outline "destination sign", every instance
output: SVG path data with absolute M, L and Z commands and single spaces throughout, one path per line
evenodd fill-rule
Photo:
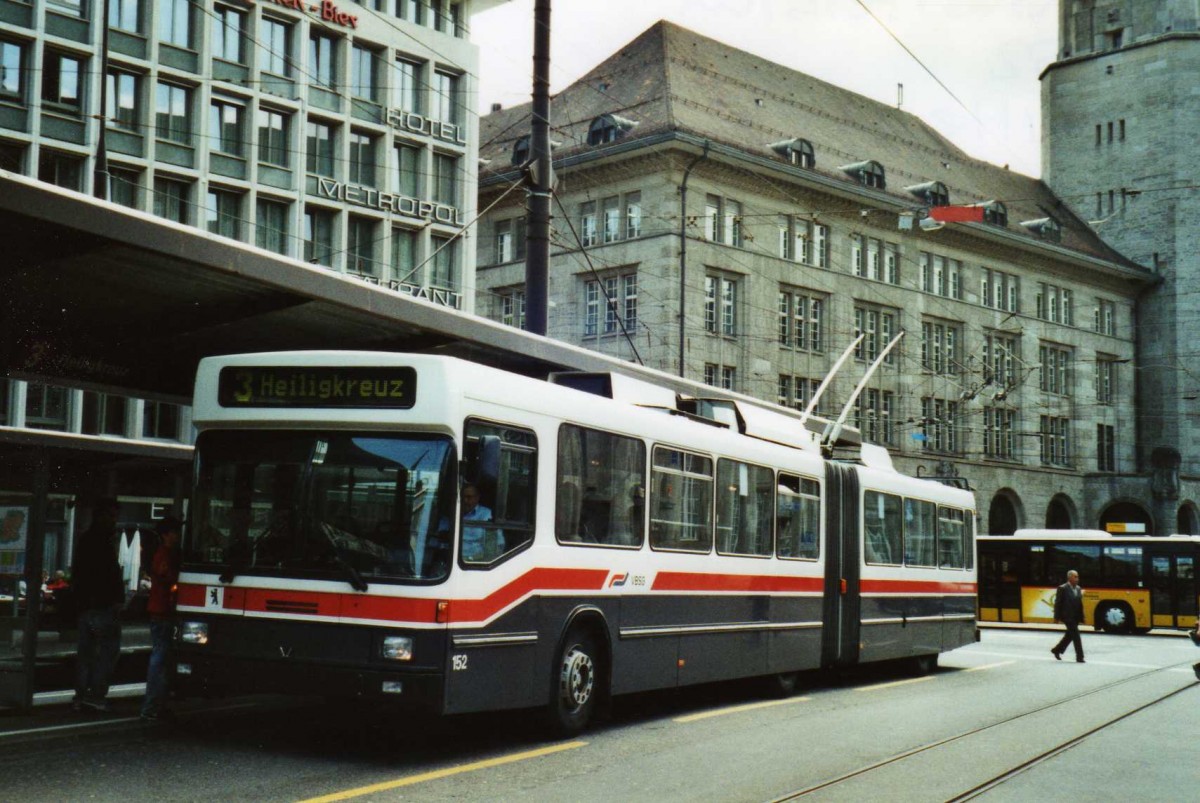
M 416 370 L 410 367 L 308 367 L 286 366 L 229 366 L 221 370 L 218 383 L 218 402 L 222 407 L 235 408 L 411 408 L 416 399 Z

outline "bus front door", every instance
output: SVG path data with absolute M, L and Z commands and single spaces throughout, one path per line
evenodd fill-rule
M 1197 586 L 1195 572 L 1195 556 L 1172 553 L 1150 552 L 1151 627 L 1186 628 L 1195 627 L 1197 614 Z

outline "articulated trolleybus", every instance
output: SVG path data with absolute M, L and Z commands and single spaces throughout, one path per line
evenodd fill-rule
M 674 391 L 620 374 L 559 374 L 545 382 L 439 355 L 317 351 L 208 358 L 199 366 L 194 412 L 197 429 L 195 484 L 178 593 L 179 632 L 174 681 L 183 693 L 294 692 L 413 703 L 444 713 L 538 707 L 561 734 L 578 731 L 611 695 L 758 675 L 787 694 L 800 670 L 902 659 L 927 672 L 941 653 L 975 640 L 974 497 L 964 490 L 896 473 L 884 449 L 863 445 L 859 462 L 826 460 L 817 438 L 791 414 L 735 401 L 679 398 Z

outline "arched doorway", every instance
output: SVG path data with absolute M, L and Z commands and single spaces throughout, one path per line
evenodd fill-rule
M 990 505 L 988 515 L 988 533 L 994 535 L 1012 535 L 1020 525 L 1019 498 L 1010 489 L 1003 489 L 995 494 Z
M 1051 499 L 1046 512 L 1045 527 L 1049 529 L 1062 530 L 1073 529 L 1076 518 L 1074 505 L 1070 498 L 1062 494 L 1058 494 Z
M 1133 502 L 1123 501 L 1108 506 L 1101 514 L 1099 522 L 1099 529 L 1106 529 L 1109 523 L 1144 524 L 1146 535 L 1154 535 L 1154 525 L 1150 515 L 1144 508 Z
M 1195 535 L 1200 534 L 1200 513 L 1198 513 L 1196 504 L 1192 502 L 1185 502 L 1180 505 L 1177 514 L 1176 534 L 1182 534 Z

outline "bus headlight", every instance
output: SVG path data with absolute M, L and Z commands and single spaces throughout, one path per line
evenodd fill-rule
M 208 638 L 208 625 L 206 622 L 186 621 L 180 625 L 180 641 L 185 644 L 203 645 L 207 644 Z
M 413 658 L 412 645 L 412 638 L 404 636 L 388 636 L 383 639 L 382 646 L 382 657 L 387 660 L 404 661 L 409 661 Z

